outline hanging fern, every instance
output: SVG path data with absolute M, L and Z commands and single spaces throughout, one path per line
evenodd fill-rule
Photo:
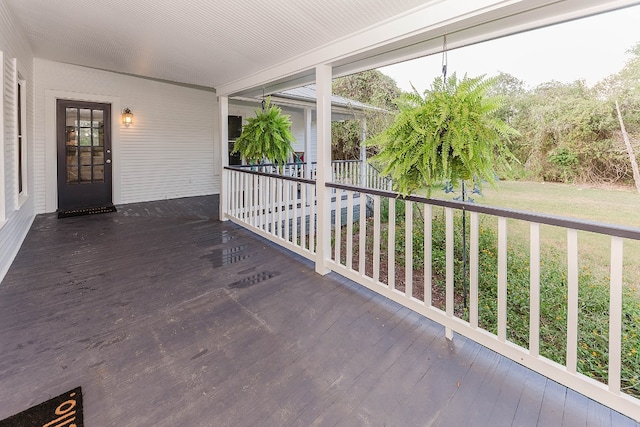
M 393 124 L 380 134 L 369 141 L 368 145 L 374 145 L 380 150 L 373 160 L 384 166 L 383 174 L 391 176 L 397 191 L 406 196 L 425 186 L 429 191 L 434 186 L 446 181 L 457 183 L 461 180 L 470 180 L 474 177 L 491 182 L 495 181 L 494 165 L 498 161 L 506 164 L 505 158 L 510 155 L 503 141 L 518 132 L 493 114 L 503 105 L 499 98 L 487 96 L 487 91 L 494 83 L 494 79 L 470 78 L 465 77 L 459 82 L 454 74 L 445 80 L 435 79 L 430 90 L 426 90 L 423 97 L 414 89 L 412 93 L 405 93 L 397 101 L 400 111 Z
M 244 125 L 242 132 L 235 142 L 233 153 L 239 153 L 251 164 L 258 163 L 266 159 L 275 164 L 282 164 L 286 163 L 293 151 L 291 143 L 294 139 L 290 129 L 291 125 L 290 116 L 284 115 L 279 107 L 271 104 L 270 98 L 266 98 L 264 109 L 260 110 L 255 110 L 256 116 L 247 119 L 247 124 Z

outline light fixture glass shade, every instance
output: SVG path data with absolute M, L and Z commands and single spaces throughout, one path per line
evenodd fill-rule
M 126 128 L 127 127 L 133 123 L 133 120 L 134 116 L 130 109 L 129 108 L 125 108 L 122 113 L 122 121 Z

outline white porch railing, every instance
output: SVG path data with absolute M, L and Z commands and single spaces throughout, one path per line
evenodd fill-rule
M 392 190 L 391 180 L 387 177 L 383 176 L 377 169 L 368 163 L 357 160 L 340 160 L 332 162 L 332 182 L 367 188 L 382 190 Z
M 314 216 L 316 193 L 314 181 L 229 168 L 228 207 L 227 218 L 297 253 L 313 260 L 315 232 L 333 233 L 331 259 L 324 260 L 330 269 L 443 325 L 449 340 L 457 332 L 523 365 L 635 419 L 640 421 L 640 400 L 621 390 L 621 374 L 623 270 L 623 248 L 625 240 L 640 240 L 640 230 L 457 202 L 413 197 L 401 199 L 393 192 L 361 188 L 333 182 L 326 186 L 336 193 L 331 230 L 316 230 Z M 610 241 L 610 306 L 608 330 L 608 381 L 600 382 L 578 372 L 578 337 L 580 320 L 578 262 L 578 231 L 585 231 L 606 236 Z M 544 224 L 565 228 L 567 238 L 566 307 L 558 310 L 566 310 L 566 347 L 562 351 L 566 355 L 562 364 L 541 355 L 541 308 L 551 302 L 545 300 L 541 278 L 540 227 Z M 529 269 L 528 345 L 522 346 L 510 341 L 508 331 L 513 320 L 508 318 L 508 293 L 507 254 L 508 222 L 523 221 L 528 229 Z M 485 330 L 479 318 L 478 280 L 485 267 L 480 265 L 480 216 L 497 223 L 497 276 L 494 280 L 497 290 L 495 300 L 497 327 L 492 331 Z M 460 241 L 454 226 L 454 216 L 466 211 L 470 217 L 469 234 L 469 289 L 468 312 L 456 310 L 454 286 L 455 267 L 454 240 Z M 432 291 L 433 269 L 433 231 L 435 209 L 442 210 L 445 224 L 445 285 L 443 301 L 436 301 Z M 422 213 L 423 240 L 416 246 L 413 238 L 404 238 L 404 257 L 396 259 L 396 250 L 400 238 L 414 235 L 416 211 Z M 422 253 L 425 261 L 420 269 L 422 283 L 416 281 L 413 263 L 416 251 Z M 336 167 L 336 178 L 355 176 L 347 163 Z M 396 223 L 396 203 L 403 208 L 402 228 L 387 225 Z M 354 216 L 357 200 L 372 200 L 371 209 L 361 209 Z M 396 268 L 405 270 L 400 283 L 396 283 Z M 380 258 L 386 247 L 386 257 Z
M 229 187 L 226 195 L 228 203 L 227 218 L 309 259 L 314 259 L 316 229 L 316 190 L 315 181 L 291 176 L 287 176 L 264 172 L 268 168 L 264 166 L 253 170 L 246 168 L 227 168 Z
M 387 177 L 383 176 L 376 168 L 366 162 L 358 160 L 337 160 L 332 162 L 332 182 L 380 190 L 391 190 L 392 186 L 391 180 Z M 249 170 L 269 174 L 276 174 L 291 177 L 304 178 L 315 180 L 316 176 L 317 164 L 314 162 L 309 165 L 305 163 L 295 162 L 297 163 L 289 163 L 279 166 L 272 164 L 248 165 L 234 166 L 235 169 Z

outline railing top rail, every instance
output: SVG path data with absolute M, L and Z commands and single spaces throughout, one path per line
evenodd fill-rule
M 226 166 L 225 169 L 234 171 L 239 172 L 257 175 L 269 177 L 274 177 L 279 178 L 285 180 L 315 185 L 316 181 L 315 180 L 296 177 L 281 174 L 273 173 L 262 172 L 253 170 L 247 170 L 246 164 L 243 168 L 236 166 Z M 264 166 L 263 164 L 258 166 Z M 257 165 L 252 165 L 255 167 Z
M 301 166 L 308 164 L 304 161 L 299 162 L 290 162 L 279 165 L 280 164 L 269 163 L 257 164 L 235 165 L 229 167 L 244 169 L 245 168 L 257 167 L 261 167 L 290 166 L 296 166 L 303 165 Z M 361 160 L 332 160 L 332 163 L 361 163 Z M 313 165 L 317 165 L 317 162 L 314 161 L 310 163 Z
M 360 163 L 363 161 L 358 159 L 354 159 L 352 160 L 332 160 L 332 164 L 339 163 Z
M 545 214 L 479 205 L 473 203 L 448 200 L 434 199 L 418 196 L 401 197 L 398 193 L 390 191 L 378 190 L 343 184 L 330 183 L 326 183 L 327 187 L 392 198 L 396 198 L 420 203 L 446 207 L 472 212 L 476 212 L 501 217 L 509 218 L 579 230 L 636 240 L 640 240 L 640 228 L 629 227 L 609 224 Z
M 229 168 L 241 169 L 259 167 L 271 167 L 294 166 L 302 166 L 306 165 L 306 162 L 287 162 L 289 163 L 277 164 L 272 163 L 254 164 L 234 165 L 230 165 Z M 312 162 L 313 165 L 316 162 Z

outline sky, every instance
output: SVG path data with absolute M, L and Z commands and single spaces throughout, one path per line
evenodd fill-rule
M 620 10 L 527 32 L 449 51 L 447 55 L 448 75 L 454 72 L 461 78 L 465 73 L 471 77 L 482 75 L 492 76 L 501 71 L 512 75 L 525 82 L 526 87 L 533 88 L 542 83 L 555 80 L 566 84 L 582 78 L 591 86 L 604 78 L 621 70 L 629 56 L 626 52 L 640 40 L 640 5 Z M 411 82 L 420 93 L 429 88 L 434 78 L 442 74 L 442 54 L 435 55 L 380 68 L 383 73 L 393 78 L 402 91 L 411 91 Z

